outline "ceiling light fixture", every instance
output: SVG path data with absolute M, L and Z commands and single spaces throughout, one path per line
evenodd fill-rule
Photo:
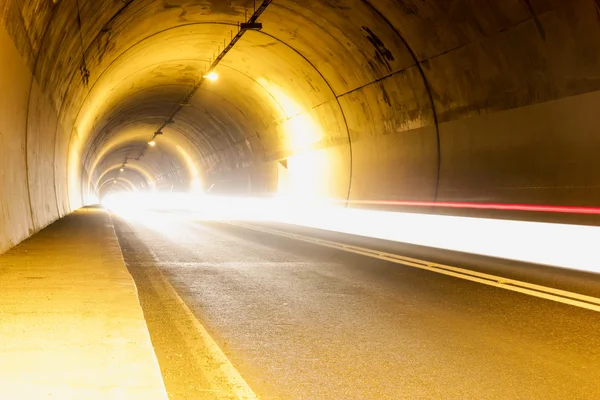
M 206 75 L 203 77 L 213 82 L 218 80 L 219 76 L 218 74 L 214 72 L 211 72 Z

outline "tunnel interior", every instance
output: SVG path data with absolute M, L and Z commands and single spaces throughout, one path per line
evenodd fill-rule
M 214 194 L 264 196 L 284 193 L 296 198 L 328 198 L 350 205 L 362 201 L 481 202 L 594 207 L 600 203 L 598 108 L 600 101 L 600 7 L 595 0 L 509 0 L 491 3 L 472 0 L 275 0 L 268 3 L 258 19 L 263 29 L 248 29 L 214 69 L 218 80 L 203 79 L 212 63 L 255 11 L 254 1 L 234 0 L 0 0 L 0 185 L 0 252 L 10 247 L 68 213 L 115 190 L 207 191 Z M 184 101 L 201 80 L 198 90 Z M 164 124 L 161 135 L 153 135 Z

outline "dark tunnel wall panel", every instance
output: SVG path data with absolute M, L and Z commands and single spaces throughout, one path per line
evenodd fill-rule
M 435 98 L 438 115 L 441 122 L 478 115 L 484 112 L 494 112 L 557 99 L 600 89 L 600 79 L 597 72 L 600 67 L 600 55 L 596 39 L 600 36 L 600 27 L 595 10 L 588 3 L 588 14 L 576 13 L 569 7 L 545 13 L 536 20 L 531 19 L 500 32 L 423 62 L 424 70 Z
M 50 21 L 48 29 L 51 33 L 45 38 L 36 67 L 36 76 L 43 90 L 48 90 L 55 109 L 60 109 L 66 95 L 72 95 L 69 84 L 74 73 L 76 74 L 77 83 L 81 83 L 81 74 L 78 70 L 81 65 L 80 57 L 81 51 L 81 45 L 77 23 L 77 4 L 71 1 L 59 1 L 55 6 L 57 10 L 54 18 Z
M 33 65 L 35 61 L 35 57 L 33 52 L 31 40 L 24 23 L 24 19 L 15 1 L 7 0 L 5 5 L 0 4 L 0 23 L 9 35 L 13 43 L 12 46 L 16 47 L 23 61 L 22 61 L 30 71 L 33 70 Z
M 54 180 L 53 166 L 54 162 L 55 136 L 57 125 L 57 113 L 51 106 L 49 101 L 42 94 L 38 84 L 33 83 L 29 109 L 27 143 L 29 180 L 30 184 L 31 202 L 34 224 L 39 229 L 44 227 L 58 218 Z
M 532 0 L 521 0 L 483 1 L 479 0 L 425 1 L 368 0 L 363 0 L 372 4 L 383 14 L 410 45 L 420 61 L 451 51 L 467 44 L 476 42 L 485 37 L 496 34 L 531 18 L 527 5 Z M 540 0 L 548 5 L 549 0 Z
M 352 147 L 352 188 L 350 200 L 399 200 L 432 201 L 435 196 L 437 169 L 437 156 L 435 127 L 430 126 L 388 135 L 374 137 L 370 139 L 354 143 Z
M 343 5 L 339 2 L 312 0 L 294 1 L 284 0 L 272 3 L 265 26 L 265 32 L 272 33 L 309 59 L 326 79 L 336 94 L 341 94 L 367 84 L 375 80 L 414 64 L 414 61 L 401 39 L 387 24 L 383 23 L 380 18 L 364 1 L 356 0 L 348 1 Z
M 0 149 L 1 153 L 0 160 L 0 253 L 33 233 L 34 229 L 31 219 L 30 206 L 28 199 L 26 156 L 26 131 L 28 96 L 32 77 L 24 61 L 19 54 L 6 30 L 0 25 Z
M 512 110 L 444 123 L 440 127 L 442 154 L 442 170 L 440 186 L 440 201 L 471 201 L 596 206 L 600 203 L 600 157 L 598 157 L 600 116 L 597 109 L 600 102 L 600 92 L 594 92 Z
M 45 30 L 52 17 L 52 10 L 58 1 L 38 0 L 18 0 L 19 5 L 18 6 L 21 12 L 23 21 L 32 50 L 31 55 L 36 54 L 43 46 Z M 13 5 L 16 1 L 12 1 Z
M 422 78 L 417 68 L 412 68 L 339 98 L 345 114 L 352 140 L 352 181 L 351 200 L 379 199 L 384 200 L 434 200 L 437 175 L 437 140 L 431 103 Z

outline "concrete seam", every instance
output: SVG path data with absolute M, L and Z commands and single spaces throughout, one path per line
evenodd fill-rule
M 422 61 L 430 61 L 461 49 L 479 43 L 484 40 L 506 32 L 521 26 L 522 25 L 531 21 L 535 24 L 539 34 L 542 39 L 545 40 L 545 32 L 539 20 L 540 16 L 547 14 L 554 10 L 550 10 L 543 13 L 537 14 L 532 8 L 530 12 L 531 17 L 525 19 L 517 22 L 505 28 L 492 32 L 489 34 L 480 38 L 456 46 L 443 51 L 437 54 L 431 55 L 423 59 Z M 531 0 L 522 0 L 525 2 L 529 2 Z
M 365 88 L 377 83 L 381 82 L 391 77 L 402 73 L 407 71 L 412 68 L 416 67 L 416 65 L 411 65 L 411 66 L 392 72 L 374 80 L 365 84 L 359 86 L 353 89 L 347 91 L 338 95 L 336 96 L 340 98 L 341 98 Z
M 440 182 L 441 172 L 441 146 L 439 124 L 437 112 L 431 88 L 421 63 L 416 56 L 417 55 L 401 33 L 380 10 L 373 6 L 369 0 L 360 0 L 381 18 L 385 21 L 390 28 L 396 33 L 413 59 L 418 70 L 421 76 L 427 92 L 431 105 L 435 128 L 437 143 L 437 173 L 434 197 L 434 201 L 438 200 Z

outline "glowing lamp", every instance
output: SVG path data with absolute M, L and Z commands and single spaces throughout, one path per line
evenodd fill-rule
M 218 74 L 214 72 L 210 72 L 210 73 L 204 76 L 207 79 L 214 82 L 214 81 L 218 80 Z

